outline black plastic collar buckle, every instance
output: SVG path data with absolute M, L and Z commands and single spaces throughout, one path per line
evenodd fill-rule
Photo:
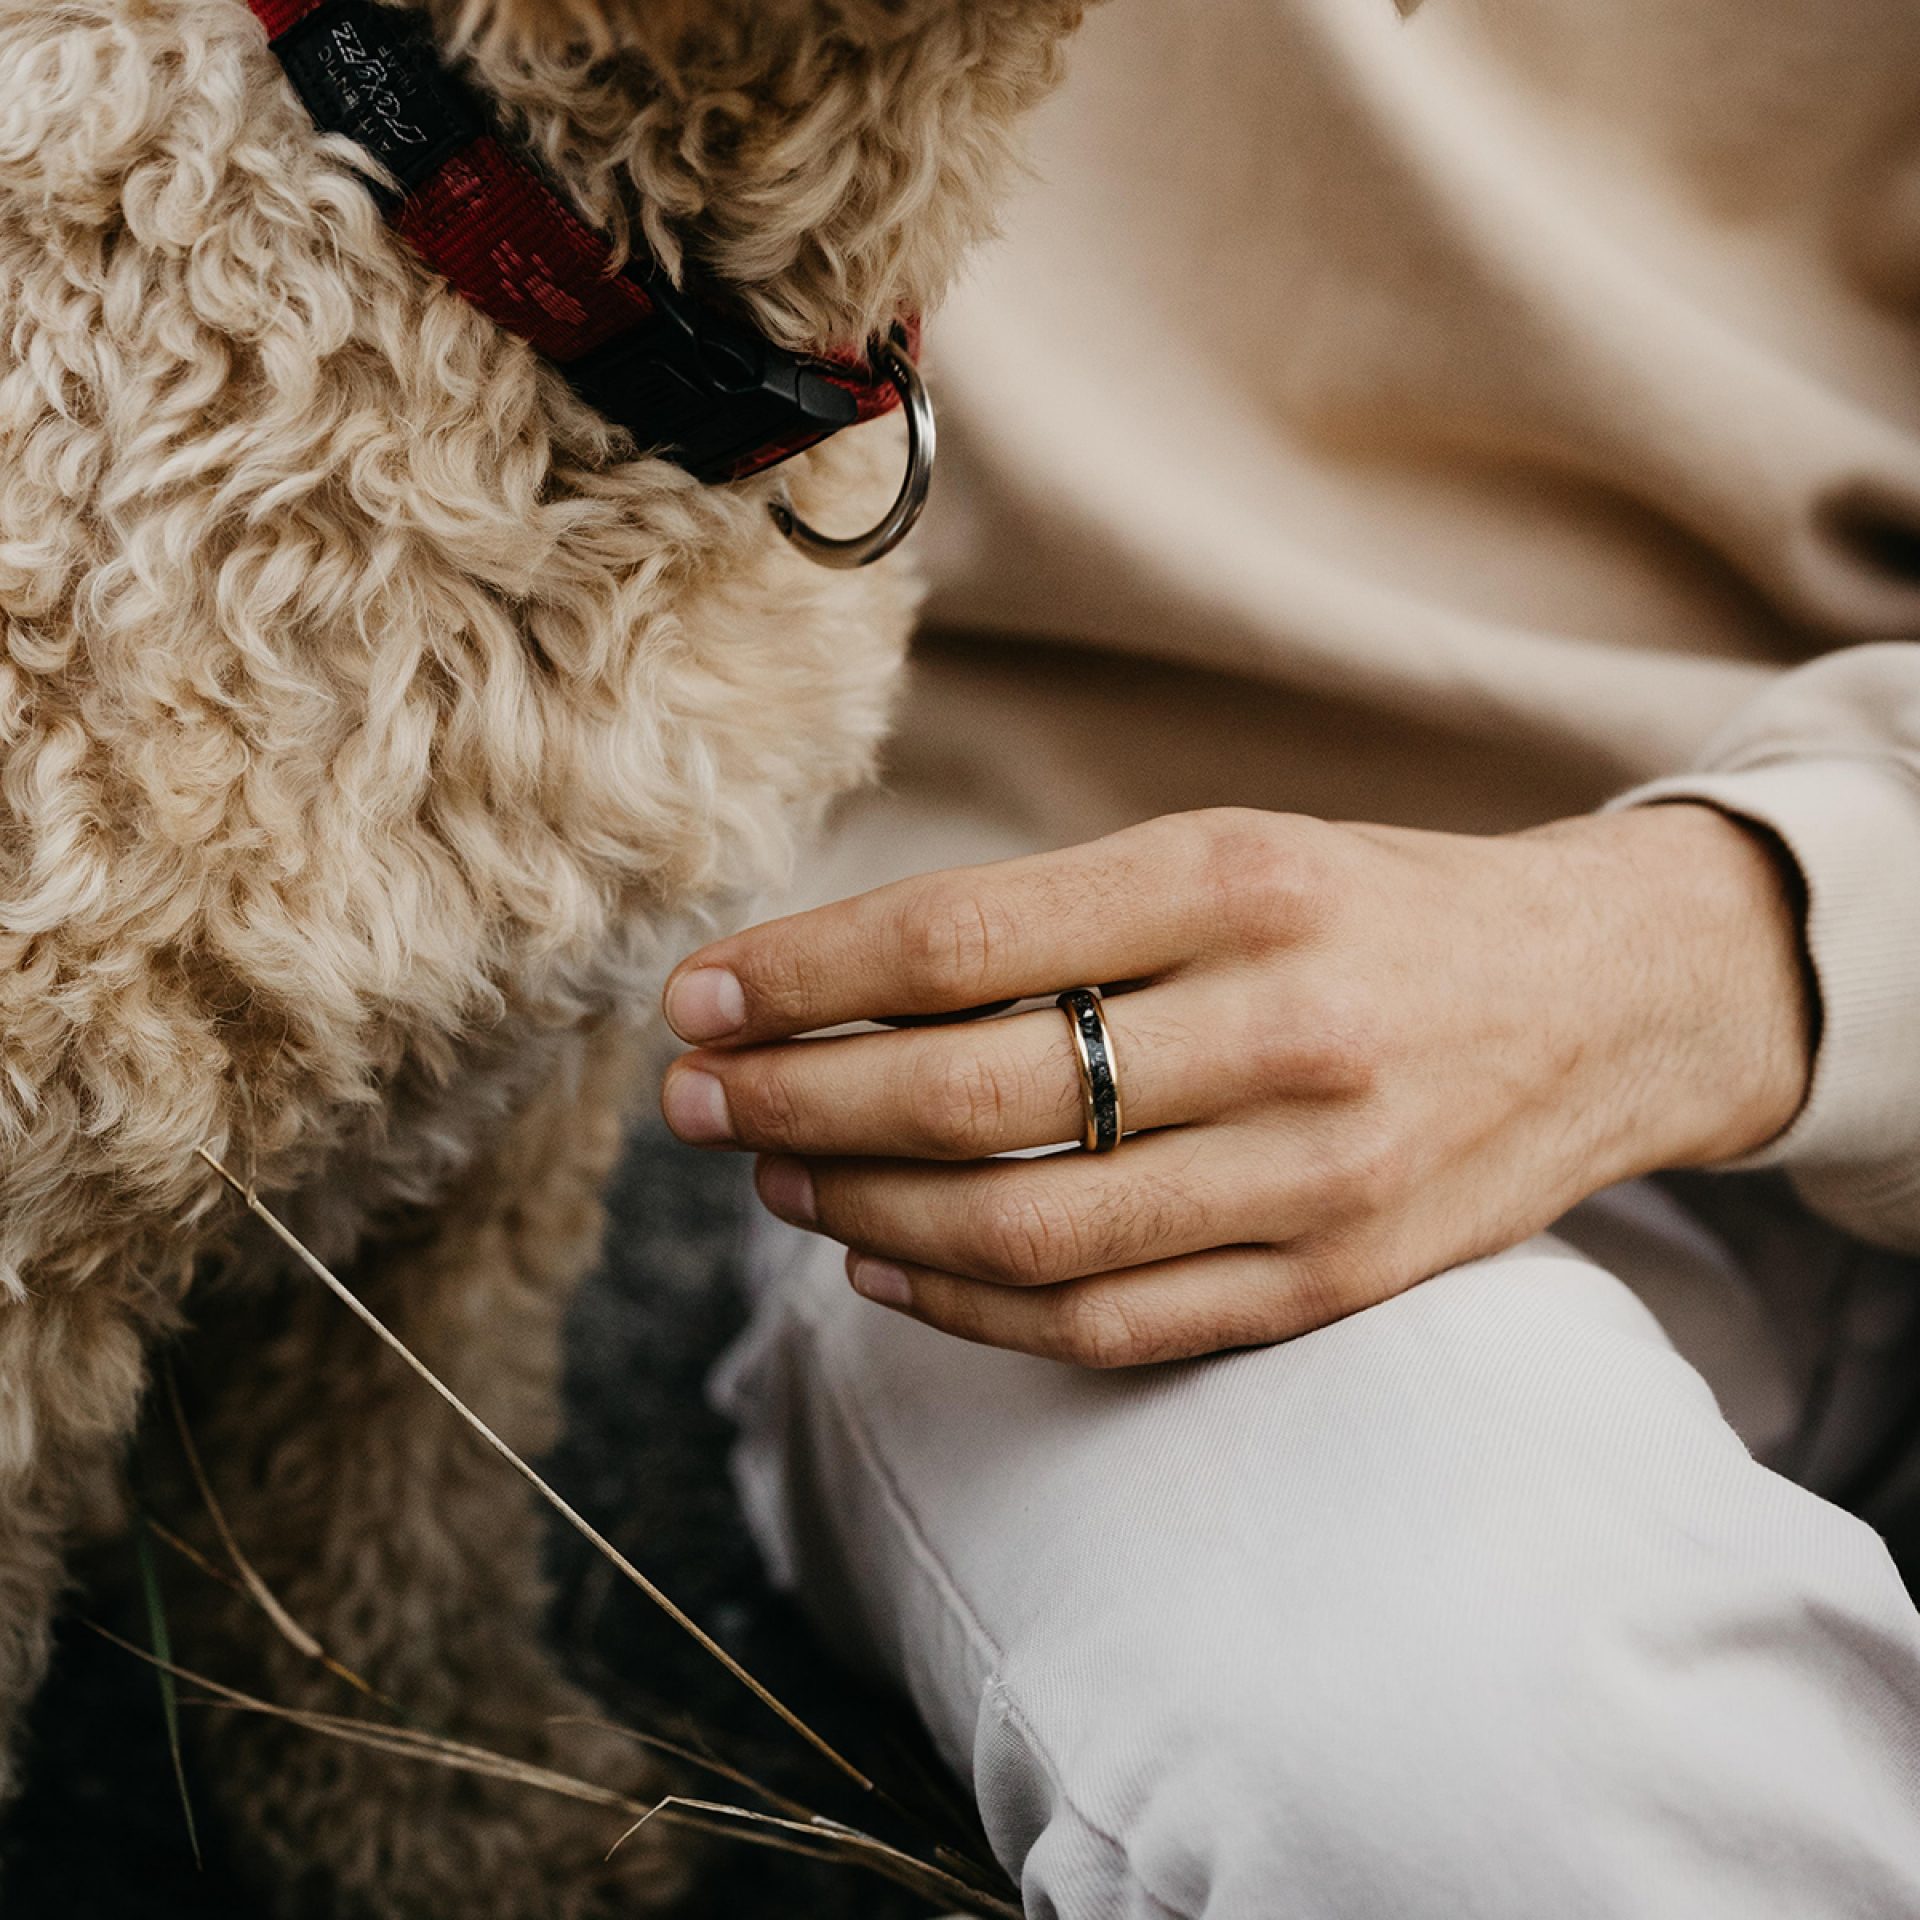
M 762 469 L 852 424 L 860 417 L 855 394 L 826 376 L 810 360 L 771 343 L 751 327 L 689 297 L 657 271 L 633 274 L 655 304 L 655 318 L 567 365 L 566 375 L 584 400 L 632 432 L 638 444 L 670 446 L 677 462 L 704 482 L 723 481 Z

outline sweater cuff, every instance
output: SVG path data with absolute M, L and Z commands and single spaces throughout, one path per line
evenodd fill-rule
M 1815 1210 L 1864 1239 L 1920 1251 L 1920 791 L 1907 771 L 1883 761 L 1832 757 L 1796 758 L 1729 772 L 1684 774 L 1649 783 L 1611 803 L 1616 807 L 1668 801 L 1700 801 L 1773 833 L 1799 865 L 1807 896 L 1806 940 L 1821 1002 L 1820 1036 L 1807 1101 L 1785 1133 L 1735 1166 L 1782 1166 Z

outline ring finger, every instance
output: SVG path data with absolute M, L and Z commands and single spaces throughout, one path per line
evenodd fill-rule
M 671 1067 L 662 1094 L 663 1113 L 674 1132 L 689 1142 L 792 1153 L 963 1160 L 1075 1140 L 1081 1131 L 1081 1080 L 1067 1020 L 1057 1009 L 1042 1009 L 962 1026 L 804 1040 L 737 1051 L 690 1053 Z M 1181 979 L 1103 1001 L 1130 1129 L 1158 1128 L 1212 1116 L 1242 1076 L 1238 1063 L 1214 1036 L 1232 1031 L 1245 1012 L 1210 1004 L 1232 990 L 1223 983 Z

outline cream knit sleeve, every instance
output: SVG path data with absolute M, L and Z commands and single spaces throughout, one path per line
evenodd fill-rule
M 1623 796 L 1616 806 L 1695 798 L 1771 830 L 1796 859 L 1806 886 L 1808 943 L 1821 1001 L 1822 1024 L 1810 1096 L 1786 1133 L 1741 1165 L 1784 1167 L 1811 1206 L 1855 1235 L 1920 1252 L 1920 643 L 1882 643 L 1842 650 L 1780 678 L 1711 740 L 1698 771 L 1659 780 Z

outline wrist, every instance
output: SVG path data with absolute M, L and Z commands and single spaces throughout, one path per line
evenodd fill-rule
M 1807 1095 L 1819 1007 L 1804 946 L 1799 874 L 1789 855 L 1771 836 L 1705 804 L 1676 802 L 1630 808 L 1540 830 L 1574 865 L 1574 878 L 1586 896 L 1585 937 L 1603 943 L 1587 963 L 1603 994 L 1614 1152 L 1620 1177 L 1672 1166 L 1716 1164 L 1755 1152 L 1790 1125 Z

